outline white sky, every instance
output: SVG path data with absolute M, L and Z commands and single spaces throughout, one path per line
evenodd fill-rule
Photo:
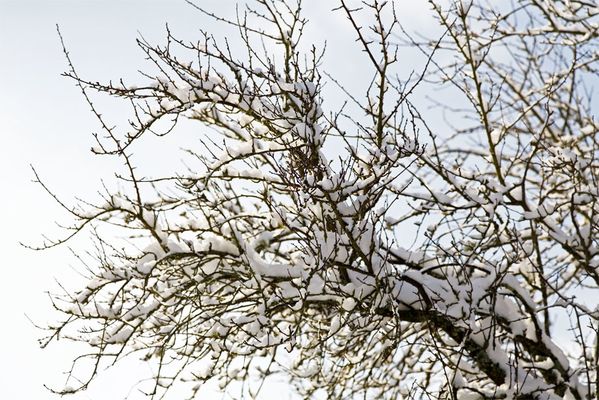
M 61 340 L 42 352 L 36 342 L 44 333 L 31 325 L 25 314 L 42 325 L 48 321 L 52 308 L 44 291 L 57 289 L 54 278 L 69 285 L 76 281 L 77 263 L 65 247 L 43 252 L 33 252 L 19 245 L 19 241 L 33 244 L 40 243 L 42 233 L 54 238 L 61 233 L 54 221 L 69 223 L 68 219 L 38 185 L 32 183 L 30 164 L 34 165 L 49 186 L 71 204 L 75 196 L 92 198 L 102 177 L 110 179 L 115 163 L 111 160 L 94 157 L 89 150 L 93 143 L 91 132 L 98 127 L 73 82 L 59 75 L 67 69 L 56 30 L 58 23 L 75 65 L 84 77 L 101 81 L 139 76 L 135 73 L 144 66 L 142 52 L 136 47 L 135 40 L 141 34 L 152 43 L 162 43 L 166 21 L 179 38 L 196 39 L 200 28 L 220 35 L 219 27 L 181 0 L 0 0 L 0 181 L 2 185 L 0 200 L 0 249 L 2 254 L 0 282 L 0 399 L 59 399 L 43 388 L 44 383 L 56 387 L 63 381 L 61 372 L 67 369 L 78 347 Z M 306 0 L 310 13 L 310 36 L 316 40 L 325 37 L 329 40 L 327 62 L 337 77 L 351 85 L 361 84 L 355 77 L 364 75 L 364 65 L 352 57 L 353 37 L 348 37 L 348 24 L 340 17 L 322 13 L 336 3 L 314 9 L 317 0 Z M 71 400 L 90 399 L 123 399 L 138 377 L 145 376 L 148 366 L 133 360 L 102 374 L 86 393 L 70 396 Z M 204 7 L 226 15 L 234 12 L 234 0 L 200 0 Z M 409 25 L 415 26 L 426 20 L 413 2 L 406 1 L 403 12 Z M 121 115 L 122 109 L 101 103 L 107 117 Z M 284 398 L 284 388 L 279 388 L 277 395 Z M 85 235 L 73 245 L 85 243 Z M 142 399 L 133 393 L 131 399 Z

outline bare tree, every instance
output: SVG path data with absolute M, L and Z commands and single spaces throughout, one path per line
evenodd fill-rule
M 241 393 L 255 397 L 267 375 L 284 374 L 303 398 L 582 399 L 599 398 L 599 312 L 596 308 L 599 285 L 599 125 L 594 121 L 592 92 L 597 86 L 599 7 L 591 1 L 429 1 L 444 34 L 431 39 L 403 29 L 396 2 L 339 0 L 332 12 L 344 14 L 372 71 L 366 94 L 352 93 L 319 66 L 326 54 L 301 42 L 306 24 L 299 1 L 254 0 L 231 21 L 194 6 L 217 22 L 234 26 L 240 34 L 234 41 L 219 41 L 207 32 L 195 43 L 178 40 L 169 32 L 164 47 L 138 42 L 156 72 L 145 74 L 147 85 L 102 84 L 80 77 L 69 60 L 70 72 L 103 128 L 93 152 L 122 159 L 129 174 L 119 177 L 123 191 L 104 190 L 103 201 L 69 206 L 57 199 L 76 221 L 66 238 L 44 244 L 54 246 L 87 229 L 94 234 L 96 255 L 86 288 L 53 296 L 53 305 L 65 318 L 51 327 L 44 345 L 60 335 L 88 343 L 91 351 L 75 360 L 67 393 L 85 389 L 102 366 L 134 353 L 158 365 L 148 396 L 160 397 L 176 382 L 193 382 L 191 398 L 202 392 L 202 382 L 217 378 L 224 390 L 242 381 Z M 139 177 L 131 155 L 145 135 L 167 135 L 182 117 L 216 129 L 202 138 L 203 147 L 188 150 L 190 168 L 173 176 Z M 106 122 L 90 96 L 95 90 L 131 102 L 131 125 L 118 129 Z M 421 71 L 400 79 L 398 61 L 403 45 L 421 52 L 425 60 Z M 347 101 L 341 109 L 329 110 L 321 92 L 325 82 L 338 88 Z M 114 226 L 129 233 L 123 240 L 103 226 Z M 90 374 L 76 378 L 81 364 L 92 366 Z M 430 95 L 427 107 L 415 98 L 418 92 Z

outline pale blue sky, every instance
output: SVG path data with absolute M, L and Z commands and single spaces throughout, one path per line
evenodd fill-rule
M 143 68 L 143 55 L 134 42 L 141 32 L 149 42 L 160 43 L 164 37 L 164 26 L 167 21 L 177 37 L 195 39 L 200 28 L 222 35 L 219 27 L 181 0 L 0 0 L 0 171 L 2 186 L 0 200 L 0 247 L 2 251 L 0 295 L 3 316 L 0 322 L 0 398 L 36 400 L 59 398 L 50 394 L 42 384 L 60 385 L 62 371 L 68 368 L 70 360 L 77 351 L 77 346 L 61 341 L 44 351 L 39 350 L 36 341 L 42 334 L 26 319 L 25 313 L 41 324 L 51 318 L 51 305 L 43 291 L 56 290 L 55 278 L 69 285 L 77 285 L 76 262 L 66 247 L 38 253 L 22 248 L 17 242 L 38 243 L 43 233 L 55 238 L 60 231 L 53 222 L 68 220 L 53 201 L 32 181 L 33 175 L 29 165 L 33 164 L 50 187 L 69 202 L 76 196 L 93 196 L 101 178 L 109 178 L 115 165 L 113 160 L 93 156 L 89 150 L 94 143 L 90 132 L 98 127 L 73 82 L 59 75 L 67 69 L 56 30 L 58 23 L 77 68 L 83 76 L 102 81 L 124 77 L 136 80 L 138 69 Z M 342 17 L 322 13 L 331 7 L 306 0 L 311 21 L 309 38 L 320 42 L 325 36 L 329 42 L 326 64 L 341 81 L 360 87 L 359 77 L 364 75 L 364 64 L 352 58 L 350 49 L 355 49 L 349 28 Z M 148 367 L 134 360 L 99 376 L 88 392 L 69 397 L 73 400 L 88 399 L 123 399 L 135 381 L 145 375 Z M 231 15 L 234 11 L 234 0 L 201 0 L 202 5 L 217 12 Z M 403 11 L 409 25 L 416 26 L 426 20 L 421 9 L 411 3 Z M 124 110 L 111 103 L 100 102 L 104 112 L 110 117 L 124 116 Z M 85 234 L 74 246 L 85 242 Z M 133 393 L 131 399 L 142 399 Z

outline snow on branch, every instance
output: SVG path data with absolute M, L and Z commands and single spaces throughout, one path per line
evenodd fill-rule
M 192 398 L 207 380 L 217 380 L 224 391 L 243 381 L 245 393 L 255 397 L 263 380 L 274 374 L 286 375 L 304 398 L 323 396 L 327 398 L 552 399 L 597 399 L 599 314 L 595 311 L 599 279 L 599 141 L 591 94 L 596 87 L 598 8 L 587 1 L 525 1 L 507 4 L 431 1 L 433 17 L 444 31 L 432 39 L 407 31 L 396 2 L 340 0 L 332 12 L 344 18 L 370 68 L 366 93 L 356 94 L 320 68 L 326 54 L 303 44 L 307 24 L 300 1 L 258 0 L 232 20 L 198 9 L 215 22 L 235 27 L 242 50 L 205 32 L 197 42 L 180 41 L 168 31 L 165 46 L 138 41 L 152 67 L 143 76 L 146 84 L 100 83 L 81 78 L 68 57 L 69 72 L 103 128 L 93 152 L 122 159 L 129 175 L 120 177 L 121 192 L 103 189 L 101 202 L 84 202 L 72 208 L 43 186 L 75 219 L 65 237 L 45 244 L 50 248 L 87 229 L 95 236 L 95 256 L 85 288 L 52 296 L 52 303 L 63 319 L 50 327 L 44 345 L 60 336 L 87 343 L 92 351 L 74 361 L 70 386 L 55 391 L 63 394 L 84 389 L 103 366 L 133 353 L 157 365 L 152 387 L 143 386 L 151 398 L 159 397 L 173 385 L 191 383 Z M 167 136 L 183 117 L 214 131 L 198 131 L 199 145 L 186 151 L 187 168 L 172 176 L 142 178 L 131 154 L 147 135 Z M 130 125 L 111 127 L 91 100 L 95 91 L 128 101 L 132 108 Z M 403 77 L 398 60 L 405 45 L 424 54 L 422 71 Z M 339 110 L 331 109 L 322 87 L 336 86 L 347 101 Z

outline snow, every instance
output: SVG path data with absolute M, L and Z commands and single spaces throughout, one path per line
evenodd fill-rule
M 345 311 L 352 311 L 356 306 L 356 301 L 354 298 L 348 297 L 343 300 L 342 307 Z
M 156 78 L 145 94 L 147 124 L 169 113 L 202 121 L 217 131 L 195 155 L 191 173 L 146 184 L 136 196 L 131 188 L 106 197 L 105 203 L 75 217 L 105 222 L 130 233 L 118 246 L 113 246 L 78 295 L 66 299 L 65 314 L 90 326 L 90 343 L 132 346 L 154 350 L 167 343 L 178 354 L 210 361 L 199 368 L 199 378 L 218 375 L 224 388 L 240 371 L 222 363 L 262 357 L 283 348 L 302 360 L 291 372 L 307 378 L 320 374 L 325 382 L 336 361 L 351 384 L 360 385 L 363 373 L 344 363 L 354 360 L 376 376 L 406 378 L 392 363 L 377 356 L 412 346 L 422 360 L 406 355 L 405 361 L 428 369 L 427 352 L 463 366 L 448 373 L 462 398 L 476 398 L 473 388 L 509 396 L 541 390 L 546 399 L 556 397 L 539 368 L 553 368 L 569 390 L 583 392 L 575 359 L 565 352 L 560 341 L 542 331 L 544 312 L 559 304 L 569 312 L 584 310 L 581 301 L 570 297 L 578 287 L 590 287 L 596 264 L 596 200 L 592 141 L 580 138 L 597 130 L 591 119 L 581 116 L 567 132 L 553 133 L 555 122 L 544 118 L 554 98 L 522 105 L 516 97 L 505 96 L 515 76 L 504 76 L 502 83 L 492 87 L 496 100 L 480 105 L 473 70 L 454 81 L 472 103 L 475 127 L 468 132 L 447 132 L 436 138 L 410 138 L 411 131 L 425 131 L 425 118 L 408 123 L 403 112 L 416 110 L 380 106 L 371 90 L 366 117 L 334 122 L 321 102 L 321 76 L 301 70 L 282 74 L 272 58 L 259 69 L 250 63 L 241 68 L 224 53 L 219 56 L 233 71 L 228 75 L 206 67 L 172 64 L 178 73 L 172 79 Z M 494 55 L 482 53 L 487 36 L 458 35 L 456 44 L 475 62 L 485 96 L 494 73 L 480 59 Z M 479 378 L 486 373 L 473 356 L 470 345 L 500 368 L 511 381 L 495 385 Z M 531 88 L 535 99 L 548 89 L 545 83 L 523 82 L 522 94 Z M 380 111 L 387 118 L 381 132 L 368 120 Z M 526 348 L 526 339 L 548 354 L 544 360 Z M 523 356 L 515 364 L 511 348 L 522 348 Z M 552 71 L 551 91 L 564 77 Z M 381 84 L 390 95 L 401 96 L 387 81 Z M 486 22 L 499 29 L 505 21 L 479 21 L 472 28 Z M 480 111 L 489 107 L 485 126 L 479 121 Z M 544 305 L 543 279 L 551 306 Z M 530 32 L 548 29 L 535 23 Z M 139 200 L 151 192 L 153 201 Z

